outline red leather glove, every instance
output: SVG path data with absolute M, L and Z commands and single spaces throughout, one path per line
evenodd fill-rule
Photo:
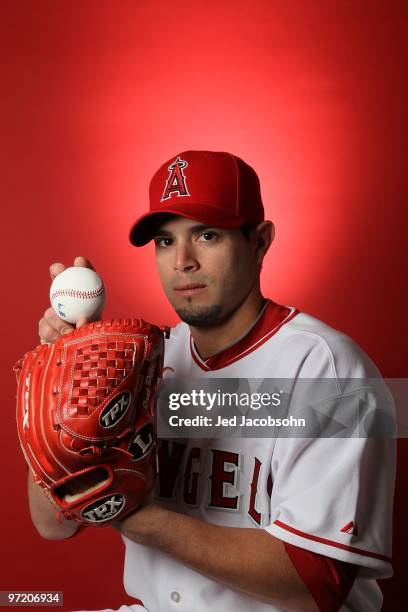
M 159 381 L 162 373 L 164 345 L 163 333 L 159 328 L 140 319 L 103 320 L 91 323 L 60 337 L 54 344 L 43 344 L 28 353 L 14 365 L 18 382 L 17 399 L 17 428 L 22 449 L 35 480 L 43 489 L 60 513 L 85 525 L 105 526 L 136 510 L 150 494 L 154 486 L 156 471 L 155 408 Z

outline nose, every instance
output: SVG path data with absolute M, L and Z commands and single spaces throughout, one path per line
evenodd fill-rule
M 185 272 L 190 272 L 198 269 L 199 265 L 194 253 L 194 250 L 191 245 L 187 242 L 181 242 L 176 246 L 175 253 L 174 269 L 178 271 Z

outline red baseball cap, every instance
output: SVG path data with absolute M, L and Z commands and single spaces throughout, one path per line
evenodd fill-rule
M 258 224 L 264 220 L 264 210 L 261 197 L 259 179 L 254 169 L 238 157 L 226 152 L 200 151 L 184 151 L 173 157 L 162 165 L 153 176 L 149 187 L 150 211 L 137 219 L 130 231 L 130 241 L 136 246 L 142 246 L 150 241 L 159 225 L 165 220 L 167 214 L 175 214 L 195 220 L 210 226 L 225 228 L 237 228 L 247 223 Z

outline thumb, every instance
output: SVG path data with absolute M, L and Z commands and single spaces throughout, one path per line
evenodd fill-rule
M 76 323 L 76 328 L 78 329 L 83 326 L 87 324 L 89 321 L 89 319 L 87 317 L 83 316 L 81 316 Z

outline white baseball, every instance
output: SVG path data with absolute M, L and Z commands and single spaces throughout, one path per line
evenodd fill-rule
M 74 325 L 82 315 L 91 318 L 101 313 L 105 302 L 105 290 L 103 282 L 99 275 L 94 271 L 88 268 L 75 266 L 77 267 L 69 267 L 55 277 L 50 289 L 50 299 L 51 305 L 57 315 L 62 319 Z

